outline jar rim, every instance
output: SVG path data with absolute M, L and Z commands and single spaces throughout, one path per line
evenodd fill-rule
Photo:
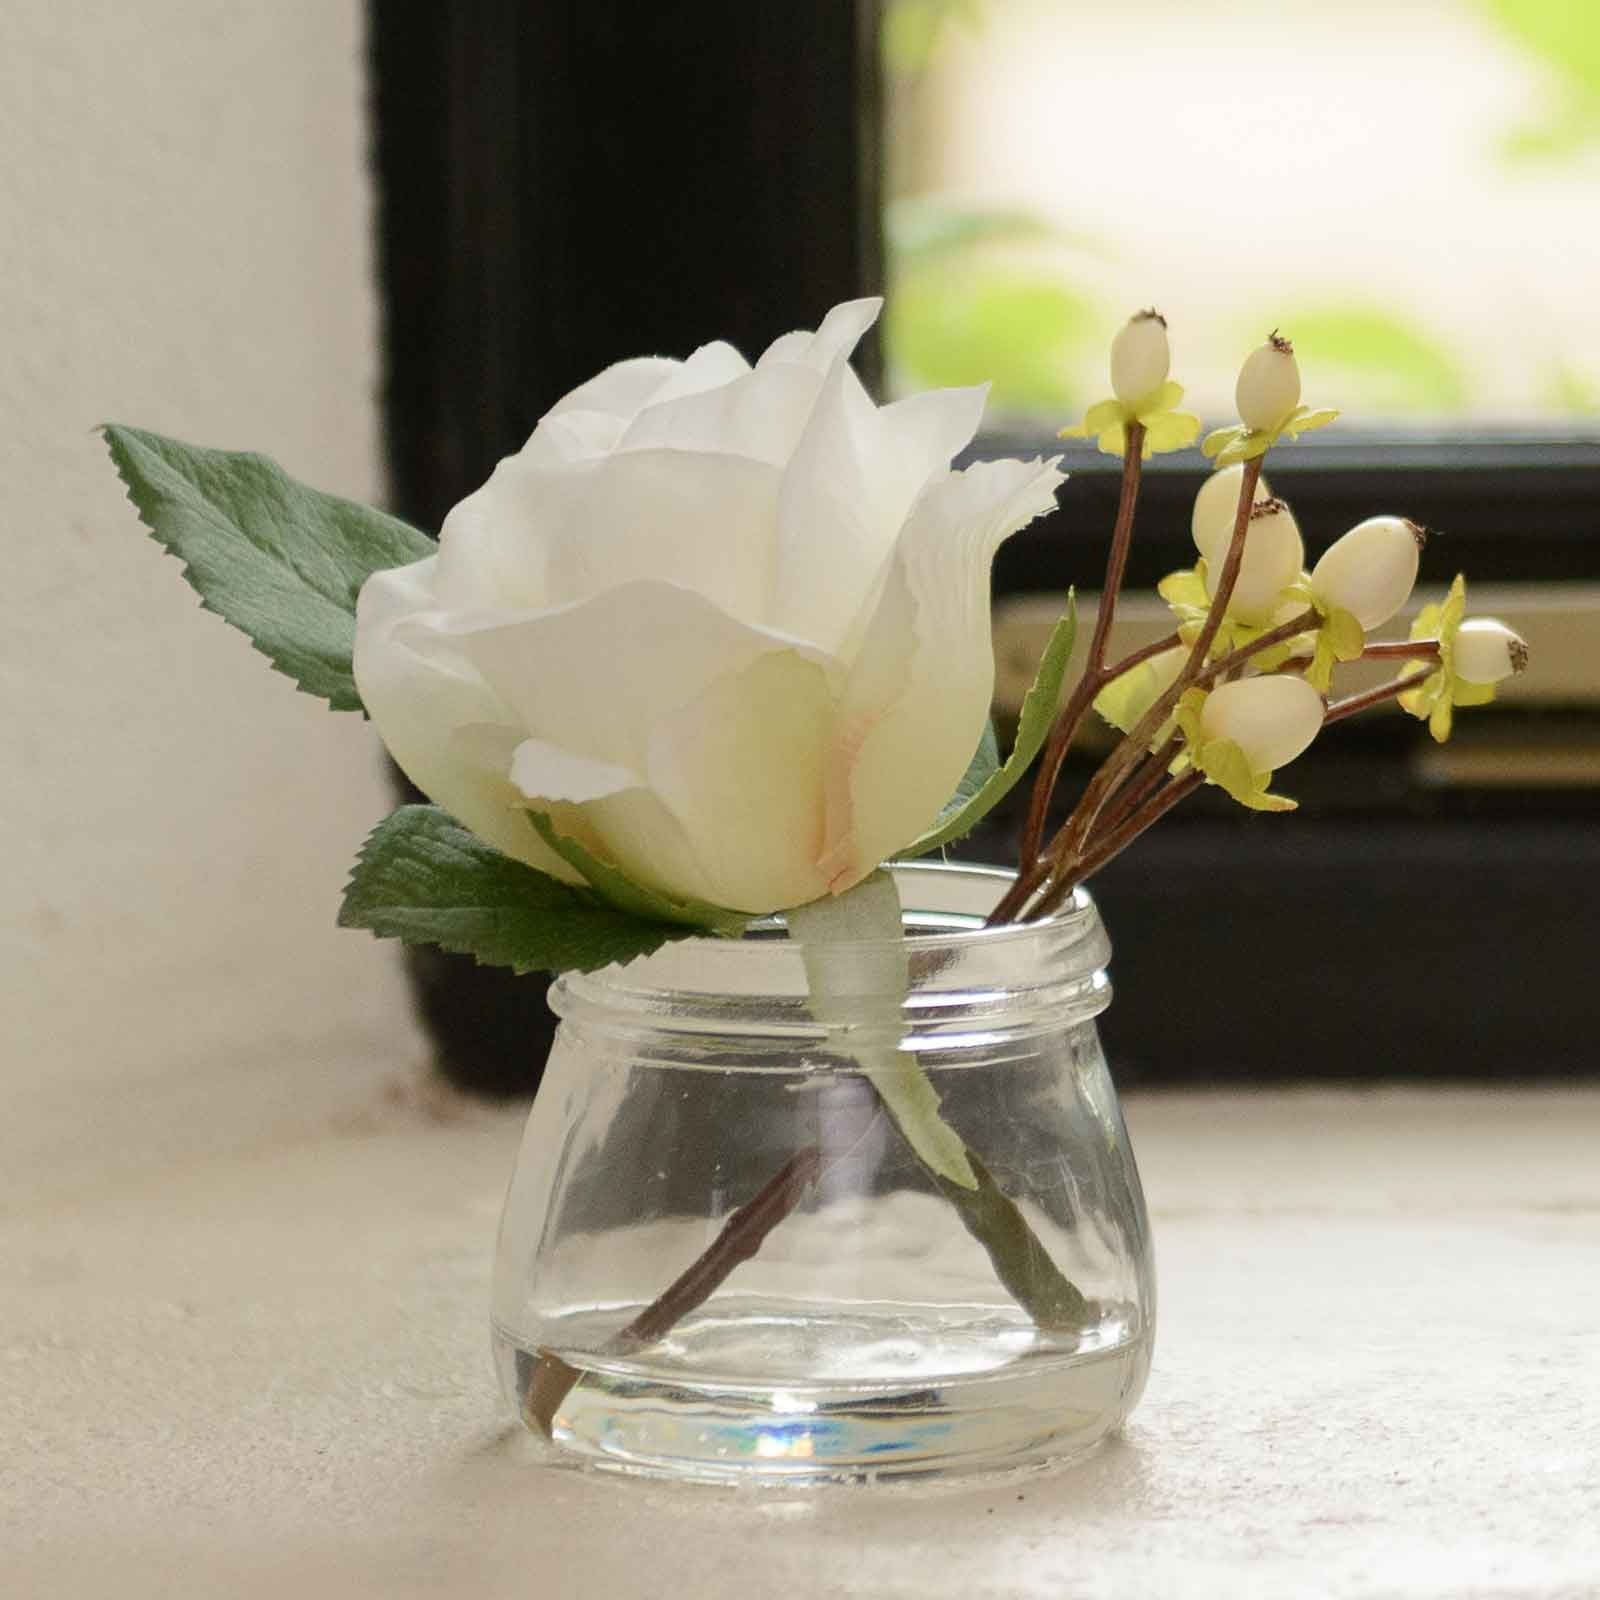
M 923 950 L 932 942 L 947 942 L 955 946 L 1003 943 L 1009 939 L 1035 937 L 1085 925 L 1097 920 L 1093 899 L 1083 886 L 1076 887 L 1067 903 L 1052 915 L 1034 921 L 987 924 L 982 920 L 1017 878 L 1015 869 L 978 863 L 912 860 L 886 863 L 899 888 L 905 921 L 902 938 L 914 939 Z M 781 912 L 753 920 L 742 939 L 721 942 L 744 948 L 771 950 L 774 944 L 788 944 L 786 914 Z M 917 885 L 938 885 L 957 894 L 965 884 L 978 892 L 971 897 L 971 908 L 945 910 L 915 904 L 907 889 Z M 898 941 L 868 939 L 834 942 L 833 948 L 843 950 L 880 946 Z
M 860 996 L 861 973 L 908 970 L 881 959 L 891 953 L 909 958 L 909 985 L 894 991 L 906 1028 L 921 1037 L 936 1023 L 964 1036 L 979 1026 L 1025 1029 L 1058 1024 L 1063 1018 L 1096 1015 L 1110 999 L 1105 972 L 1111 949 L 1092 898 L 1080 888 L 1059 912 L 1033 922 L 984 925 L 983 920 L 1016 877 L 1008 869 L 963 863 L 891 863 L 906 910 L 904 938 L 830 942 L 821 958 L 856 974 L 845 985 Z M 812 1015 L 805 957 L 779 915 L 756 920 L 740 939 L 694 936 L 670 941 L 647 955 L 588 974 L 566 973 L 551 987 L 551 1005 L 563 1019 L 641 1023 L 677 1031 L 721 1028 L 780 1037 L 832 1035 L 840 1027 L 821 1023 Z

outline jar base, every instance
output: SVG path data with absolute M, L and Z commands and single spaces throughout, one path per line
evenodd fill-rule
M 552 1418 L 551 1444 L 576 1464 L 651 1477 L 712 1483 L 790 1486 L 935 1479 L 1011 1470 L 1085 1455 L 1121 1423 L 1138 1399 L 1150 1362 L 1150 1340 L 1144 1332 L 1087 1349 L 1065 1350 L 1040 1344 L 1030 1324 L 1008 1318 L 909 1332 L 904 1318 L 869 1314 L 814 1319 L 747 1305 L 689 1319 L 671 1334 L 671 1359 L 601 1357 L 556 1338 L 544 1346 L 581 1375 Z M 502 1381 L 522 1418 L 538 1354 L 496 1327 L 493 1342 Z M 829 1355 L 800 1369 L 783 1359 L 798 1352 Z M 810 1372 L 804 1381 L 768 1376 L 786 1369 Z

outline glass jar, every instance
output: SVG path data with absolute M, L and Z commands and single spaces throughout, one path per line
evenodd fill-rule
M 971 1155 L 968 1183 L 935 1173 L 913 1151 L 873 1086 L 885 1052 L 863 1047 L 860 1025 L 815 1020 L 800 952 L 776 917 L 756 924 L 743 940 L 684 939 L 624 967 L 561 978 L 551 992 L 561 1023 L 510 1186 L 498 1244 L 492 1334 L 501 1379 L 516 1413 L 566 1454 L 617 1470 L 719 1482 L 824 1482 L 998 1470 L 1086 1452 L 1127 1416 L 1143 1388 L 1152 1349 L 1154 1287 L 1146 1205 L 1093 1020 L 1109 1001 L 1107 936 L 1085 893 L 1046 922 L 983 927 L 1011 874 L 966 866 L 911 864 L 895 868 L 909 948 L 909 986 L 863 1014 L 899 1016 L 889 1061 L 924 1078 Z M 827 956 L 881 972 L 863 947 L 843 945 Z

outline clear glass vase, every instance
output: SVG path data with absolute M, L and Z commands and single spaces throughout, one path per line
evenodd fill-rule
M 888 999 L 900 1024 L 888 1060 L 925 1080 L 970 1153 L 970 1181 L 959 1184 L 919 1160 L 876 1089 L 885 1053 L 864 1048 L 856 1026 L 814 1020 L 801 953 L 775 918 L 740 940 L 686 939 L 625 967 L 559 980 L 551 999 L 562 1020 L 505 1205 L 496 1264 L 492 1334 L 502 1383 L 519 1416 L 565 1453 L 616 1470 L 719 1482 L 822 1482 L 995 1471 L 1084 1453 L 1124 1419 L 1143 1390 L 1153 1336 L 1154 1282 L 1144 1198 L 1093 1020 L 1109 1001 L 1108 944 L 1093 903 L 1083 894 L 1051 920 L 1024 926 L 981 926 L 1011 876 L 991 869 L 919 864 L 896 868 L 909 944 L 909 988 Z M 878 971 L 862 946 L 839 946 L 829 956 Z

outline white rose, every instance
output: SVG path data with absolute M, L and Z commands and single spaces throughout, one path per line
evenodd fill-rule
M 648 887 L 749 913 L 790 907 L 849 887 L 929 826 L 963 774 L 981 735 L 992 692 L 988 568 L 1002 539 L 1051 507 L 1061 476 L 1053 462 L 1001 461 L 950 471 L 981 419 L 985 390 L 942 390 L 875 407 L 847 363 L 882 304 L 874 298 L 835 307 L 818 330 L 780 337 L 753 368 L 726 343 L 705 345 L 685 361 L 642 357 L 614 365 L 555 404 L 523 448 L 445 518 L 437 557 L 371 577 L 359 596 L 354 666 L 361 697 L 396 761 L 423 792 L 500 850 L 569 881 L 575 875 L 537 836 L 525 811 L 551 810 L 559 827 Z

